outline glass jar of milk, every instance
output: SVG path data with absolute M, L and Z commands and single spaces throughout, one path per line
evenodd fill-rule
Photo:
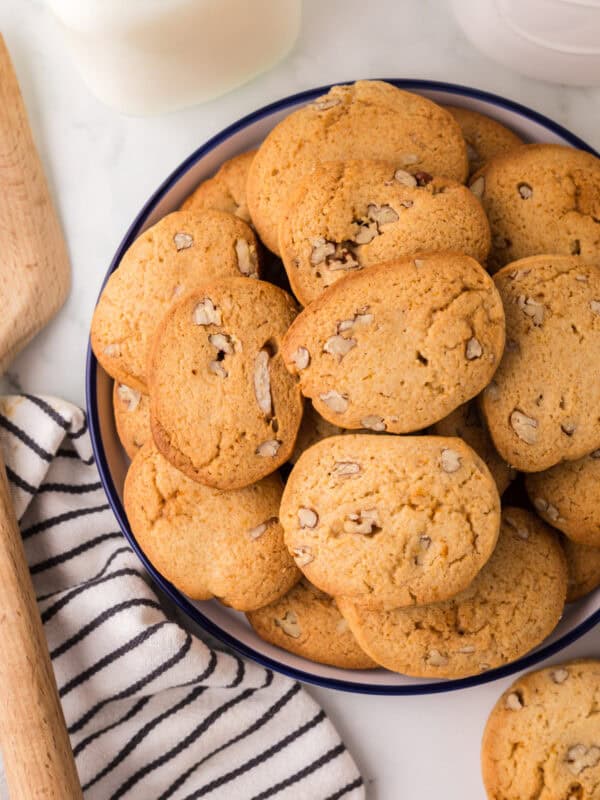
M 299 30 L 302 0 L 46 0 L 63 29 L 75 60 L 86 83 L 103 102 L 125 113 L 146 114 L 165 112 L 211 99 L 243 83 L 280 60 L 293 45 Z

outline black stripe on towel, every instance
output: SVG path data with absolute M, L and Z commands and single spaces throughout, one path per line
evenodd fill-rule
M 108 540 L 122 537 L 122 532 L 110 532 L 94 538 L 58 555 L 29 566 L 31 574 L 37 574 L 67 561 L 78 556 L 83 553 Z
M 315 727 L 325 719 L 325 713 L 322 709 L 310 720 L 260 754 L 250 759 L 235 769 L 213 780 L 186 797 L 185 800 L 195 800 L 211 792 L 229 782 L 237 778 L 270 758 L 278 753 L 290 744 Z
M 81 484 L 69 484 L 57 482 L 50 482 L 39 485 L 38 492 L 56 492 L 72 494 L 81 494 L 98 490 L 102 488 L 102 483 L 99 481 L 93 483 Z
M 42 410 L 58 425 L 66 431 L 69 429 L 70 425 L 68 421 L 61 415 L 49 404 L 38 396 L 27 394 L 22 395 L 27 398 L 30 402 L 38 407 Z
M 84 626 L 75 634 L 51 651 L 50 655 L 52 659 L 59 657 L 71 648 L 77 644 L 101 625 L 114 616 L 124 610 L 140 606 L 150 607 L 161 611 L 161 606 L 157 601 L 147 598 L 133 598 L 109 607 Z
M 77 431 L 72 433 L 68 432 L 68 436 L 71 440 L 78 439 L 86 433 L 88 429 L 87 417 L 84 415 L 84 422 L 81 428 Z
M 107 765 L 82 787 L 84 792 L 103 778 L 125 760 L 146 737 L 155 728 L 163 721 L 192 703 L 205 691 L 207 687 L 196 687 L 182 699 L 168 709 L 162 712 L 157 716 L 143 725 L 119 752 L 114 757 Z M 112 800 L 118 796 L 118 789 L 116 794 L 112 794 Z
M 37 491 L 36 487 L 35 487 L 22 478 L 7 465 L 5 465 L 7 477 L 13 483 L 19 488 L 31 495 L 35 495 Z
M 119 554 L 132 552 L 128 546 L 124 546 L 116 549 L 111 554 L 104 566 L 91 580 L 101 577 L 106 571 L 110 565 Z M 52 592 L 37 596 L 38 603 L 44 601 L 67 590 L 61 588 Z M 85 582 L 77 585 L 74 591 L 78 591 L 85 588 L 88 582 L 86 580 Z
M 104 511 L 110 508 L 109 504 L 105 503 L 100 505 L 90 507 L 74 509 L 45 519 L 27 528 L 22 531 L 22 538 L 26 539 L 36 534 L 44 531 L 56 525 L 84 516 Z
M 48 463 L 52 461 L 53 456 L 36 442 L 24 431 L 2 414 L 0 414 L 0 426 L 12 434 L 37 455 Z
M 79 742 L 73 749 L 73 755 L 76 757 L 90 744 L 105 733 L 128 721 L 138 714 L 147 704 L 151 700 L 151 696 L 145 696 L 135 702 L 129 711 L 123 716 L 114 722 L 94 732 Z
M 133 773 L 111 796 L 111 800 L 118 800 L 151 771 L 160 767 L 181 753 L 201 735 L 211 727 L 213 723 L 229 710 L 255 693 L 259 689 L 247 689 L 222 705 L 209 714 L 206 718 L 179 743 L 156 759 Z
M 290 689 L 278 700 L 257 720 L 250 726 L 242 732 L 229 740 L 195 763 L 177 778 L 157 800 L 166 800 L 170 797 L 184 784 L 188 777 L 209 759 L 256 731 L 273 718 L 301 689 L 300 684 L 294 683 Z
M 72 450 L 61 448 L 56 453 L 57 457 L 80 460 L 84 465 L 90 466 L 96 462 L 93 455 L 86 459 L 82 458 L 76 450 Z
M 329 750 L 329 751 L 306 767 L 284 780 L 253 797 L 252 800 L 265 800 L 303 779 L 336 758 L 345 751 L 345 746 L 341 743 Z
M 98 672 L 116 661 L 122 656 L 136 648 L 145 642 L 160 629 L 169 623 L 167 619 L 146 628 L 136 636 L 124 644 L 109 653 L 92 665 L 75 676 L 60 688 L 59 695 L 61 698 L 65 696 Z
M 346 794 L 354 789 L 358 788 L 363 785 L 363 781 L 362 777 L 359 777 L 353 781 L 327 797 L 325 800 L 338 800 Z
M 192 644 L 192 637 L 187 635 L 186 640 L 177 653 L 176 653 L 156 668 L 150 673 L 127 688 L 117 693 L 111 697 L 98 702 L 87 711 L 75 722 L 69 726 L 68 731 L 71 734 L 75 733 L 85 726 L 95 715 L 111 702 L 126 699 L 142 689 L 169 669 L 174 666 L 186 656 Z

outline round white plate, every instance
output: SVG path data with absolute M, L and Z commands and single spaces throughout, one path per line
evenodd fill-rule
M 261 640 L 250 627 L 244 616 L 214 601 L 194 602 L 181 593 L 152 566 L 140 549 L 129 527 L 122 503 L 122 489 L 128 461 L 116 434 L 112 409 L 112 381 L 99 365 L 90 348 L 88 354 L 86 383 L 89 424 L 96 461 L 104 487 L 124 534 L 156 582 L 182 611 L 223 642 L 249 658 L 299 680 L 348 691 L 382 694 L 417 694 L 448 691 L 476 685 L 508 675 L 530 666 L 565 647 L 600 621 L 600 589 L 577 603 L 567 606 L 562 620 L 551 636 L 531 653 L 511 664 L 465 679 L 440 681 L 417 679 L 385 671 L 353 671 L 317 664 L 282 650 Z M 123 255 L 135 238 L 165 215 L 176 209 L 197 184 L 213 174 L 224 161 L 259 144 L 278 121 L 298 107 L 327 92 L 330 87 L 324 86 L 282 99 L 253 113 L 231 125 L 197 150 L 170 175 L 146 203 L 132 224 L 120 245 L 105 278 L 118 266 Z M 539 114 L 506 99 L 470 88 L 437 82 L 387 79 L 401 88 L 418 92 L 439 103 L 466 107 L 485 113 L 512 128 L 526 141 L 566 144 L 593 152 L 592 148 L 564 128 Z

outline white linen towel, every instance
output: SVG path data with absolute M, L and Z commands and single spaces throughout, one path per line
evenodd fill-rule
M 0 441 L 76 761 L 86 800 L 153 800 L 206 798 L 300 800 L 364 800 L 364 785 L 358 769 L 323 710 L 294 682 L 257 665 L 212 648 L 166 616 L 142 566 L 120 532 L 101 485 L 94 462 L 85 417 L 81 409 L 58 399 L 25 395 L 0 398 Z

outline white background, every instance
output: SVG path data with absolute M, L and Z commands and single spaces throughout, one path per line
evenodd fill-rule
M 320 84 L 363 77 L 405 77 L 438 79 L 475 86 L 508 96 L 555 119 L 600 149 L 600 90 L 567 88 L 526 79 L 486 59 L 465 41 L 443 0 L 306 0 L 301 36 L 292 54 L 274 70 L 222 98 L 204 106 L 158 118 L 140 119 L 122 117 L 100 105 L 89 93 L 72 68 L 58 32 L 40 0 L 0 0 L 0 26 L 11 51 L 38 144 L 66 232 L 75 280 L 70 300 L 55 321 L 15 363 L 8 381 L 27 390 L 57 395 L 84 404 L 84 365 L 88 326 L 100 282 L 123 233 L 147 197 L 175 166 L 203 141 L 239 117 L 282 96 Z M 457 693 L 411 698 L 382 698 L 343 694 L 310 688 L 337 725 L 365 775 L 370 800 L 412 799 L 477 800 L 484 796 L 479 774 L 479 741 L 488 711 L 509 680 Z M 600 655 L 600 632 L 589 633 L 560 657 Z

